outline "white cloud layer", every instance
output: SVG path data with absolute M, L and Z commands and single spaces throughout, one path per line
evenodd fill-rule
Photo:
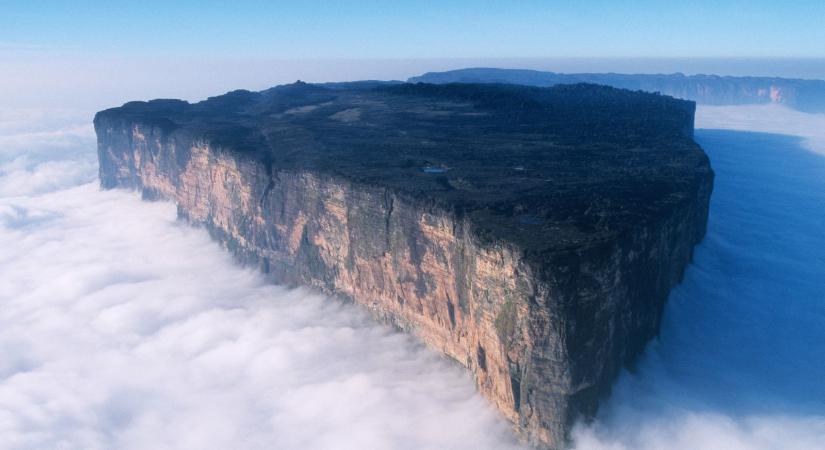
M 119 191 L 100 192 L 97 187 L 94 142 L 89 115 L 70 111 L 0 111 L 0 355 L 0 449 L 257 449 L 495 449 L 515 447 L 509 427 L 476 392 L 467 373 L 416 343 L 413 338 L 376 324 L 357 308 L 304 290 L 288 290 L 265 283 L 257 273 L 237 267 L 228 255 L 202 231 L 177 222 L 172 204 L 141 202 L 136 194 Z
M 798 111 L 776 104 L 733 106 L 709 106 L 701 105 L 697 107 L 696 128 L 755 131 L 796 136 L 804 139 L 806 147 L 812 151 L 825 155 L 825 113 L 811 114 Z
M 673 291 L 667 306 L 660 337 L 649 345 L 634 372 L 624 372 L 593 425 L 579 425 L 574 433 L 577 450 L 720 449 L 728 450 L 823 449 L 825 435 L 825 233 L 825 157 L 817 154 L 825 128 L 825 115 L 807 115 L 781 107 L 699 107 L 697 139 L 709 155 L 717 176 L 711 206 L 708 235 L 699 248 L 682 284 Z M 762 133 L 788 133 L 797 137 Z

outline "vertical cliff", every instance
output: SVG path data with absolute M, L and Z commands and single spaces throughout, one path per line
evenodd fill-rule
M 174 200 L 182 217 L 202 226 L 247 264 L 257 265 L 276 282 L 309 286 L 353 300 L 469 368 L 480 390 L 512 423 L 523 438 L 538 447 L 561 448 L 574 418 L 591 417 L 622 366 L 630 362 L 657 331 L 668 291 L 680 280 L 695 245 L 704 235 L 713 177 L 705 156 L 691 141 L 693 104 L 667 103 L 675 118 L 628 120 L 647 129 L 670 128 L 652 141 L 619 143 L 638 130 L 618 130 L 616 144 L 571 153 L 576 136 L 553 135 L 555 155 L 529 146 L 550 141 L 538 129 L 524 129 L 525 118 L 487 118 L 510 93 L 468 98 L 454 92 L 408 93 L 380 88 L 345 90 L 316 91 L 303 86 L 298 94 L 243 95 L 243 139 L 238 140 L 238 125 L 214 120 L 214 109 L 170 101 L 128 105 L 96 116 L 101 187 L 138 189 L 147 197 Z M 473 155 L 448 158 L 444 149 L 463 138 L 443 117 L 457 117 L 480 127 L 467 130 L 467 139 L 490 135 L 490 139 L 472 141 Z M 601 122 L 590 123 L 583 133 L 617 124 L 611 113 Z M 485 191 L 482 184 L 501 171 L 509 177 Z M 498 164 L 483 163 L 484 146 L 489 144 Z M 503 149 L 526 159 L 501 163 Z M 379 142 L 374 156 L 337 152 L 357 152 Z M 483 162 L 461 173 L 461 158 Z M 405 125 L 392 129 L 386 117 L 400 117 Z M 426 134 L 409 124 L 427 122 Z M 559 155 L 567 155 L 572 165 L 559 165 Z M 380 163 L 388 153 L 398 166 Z M 622 107 L 630 96 L 617 103 L 606 102 L 610 108 Z M 586 88 L 574 98 L 587 98 L 593 88 Z M 265 122 L 250 121 L 267 110 Z M 636 153 L 615 154 L 623 145 Z M 352 140 L 361 132 L 372 142 Z M 600 143 L 614 134 L 598 132 Z M 559 123 L 580 117 L 567 113 Z M 308 121 L 309 114 L 317 114 L 318 122 Z M 394 169 L 408 176 L 393 178 Z M 375 173 L 362 168 L 375 163 Z M 421 147 L 435 148 L 422 156 Z

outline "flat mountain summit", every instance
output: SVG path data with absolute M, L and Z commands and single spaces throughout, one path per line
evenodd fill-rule
M 235 91 L 194 104 L 176 100 L 133 102 L 101 112 L 96 118 L 150 124 L 168 132 L 200 137 L 216 147 L 286 170 L 304 170 L 390 188 L 401 194 L 431 202 L 473 222 L 480 237 L 513 242 L 534 256 L 609 239 L 634 226 L 656 220 L 684 201 L 710 171 L 709 161 L 692 139 L 694 103 L 664 96 L 589 84 L 562 85 L 548 88 L 491 84 L 407 84 L 372 82 L 313 84 L 298 82 L 259 92 Z

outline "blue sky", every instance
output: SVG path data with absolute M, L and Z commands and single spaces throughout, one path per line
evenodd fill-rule
M 698 1 L 685 2 L 642 0 L 606 1 L 346 1 L 128 1 L 0 1 L 0 51 L 17 53 L 48 52 L 174 56 L 227 56 L 275 58 L 558 57 L 696 57 L 825 57 L 825 2 L 804 0 Z
M 312 82 L 370 79 L 403 79 L 426 72 L 479 66 L 521 68 L 562 72 L 697 73 L 825 78 L 825 0 L 724 0 L 662 1 L 648 0 L 586 1 L 397 1 L 353 0 L 237 1 L 79 0 L 70 1 L 0 0 L 0 97 L 6 107 L 82 107 L 93 111 L 132 100 L 165 97 L 182 98 L 193 101 L 238 88 L 258 90 L 299 79 Z

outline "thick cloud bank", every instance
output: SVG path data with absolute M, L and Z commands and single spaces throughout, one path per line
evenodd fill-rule
M 706 107 L 699 110 L 696 138 L 709 155 L 717 175 L 712 201 L 708 235 L 696 252 L 694 263 L 669 299 L 660 338 L 649 346 L 634 372 L 623 374 L 595 423 L 578 427 L 575 433 L 577 450 L 713 449 L 813 449 L 825 446 L 825 156 L 817 153 L 825 150 L 825 115 L 809 115 L 777 107 Z
M 494 449 L 514 447 L 508 427 L 475 391 L 467 373 L 417 344 L 412 338 L 375 324 L 357 309 L 303 290 L 287 290 L 266 284 L 256 273 L 239 268 L 204 232 L 177 222 L 173 205 L 141 202 L 135 194 L 119 191 L 99 192 L 95 179 L 96 163 L 90 116 L 69 111 L 1 111 L 0 116 L 0 390 L 0 448 L 135 449 L 222 449 L 267 448 L 290 449 Z

